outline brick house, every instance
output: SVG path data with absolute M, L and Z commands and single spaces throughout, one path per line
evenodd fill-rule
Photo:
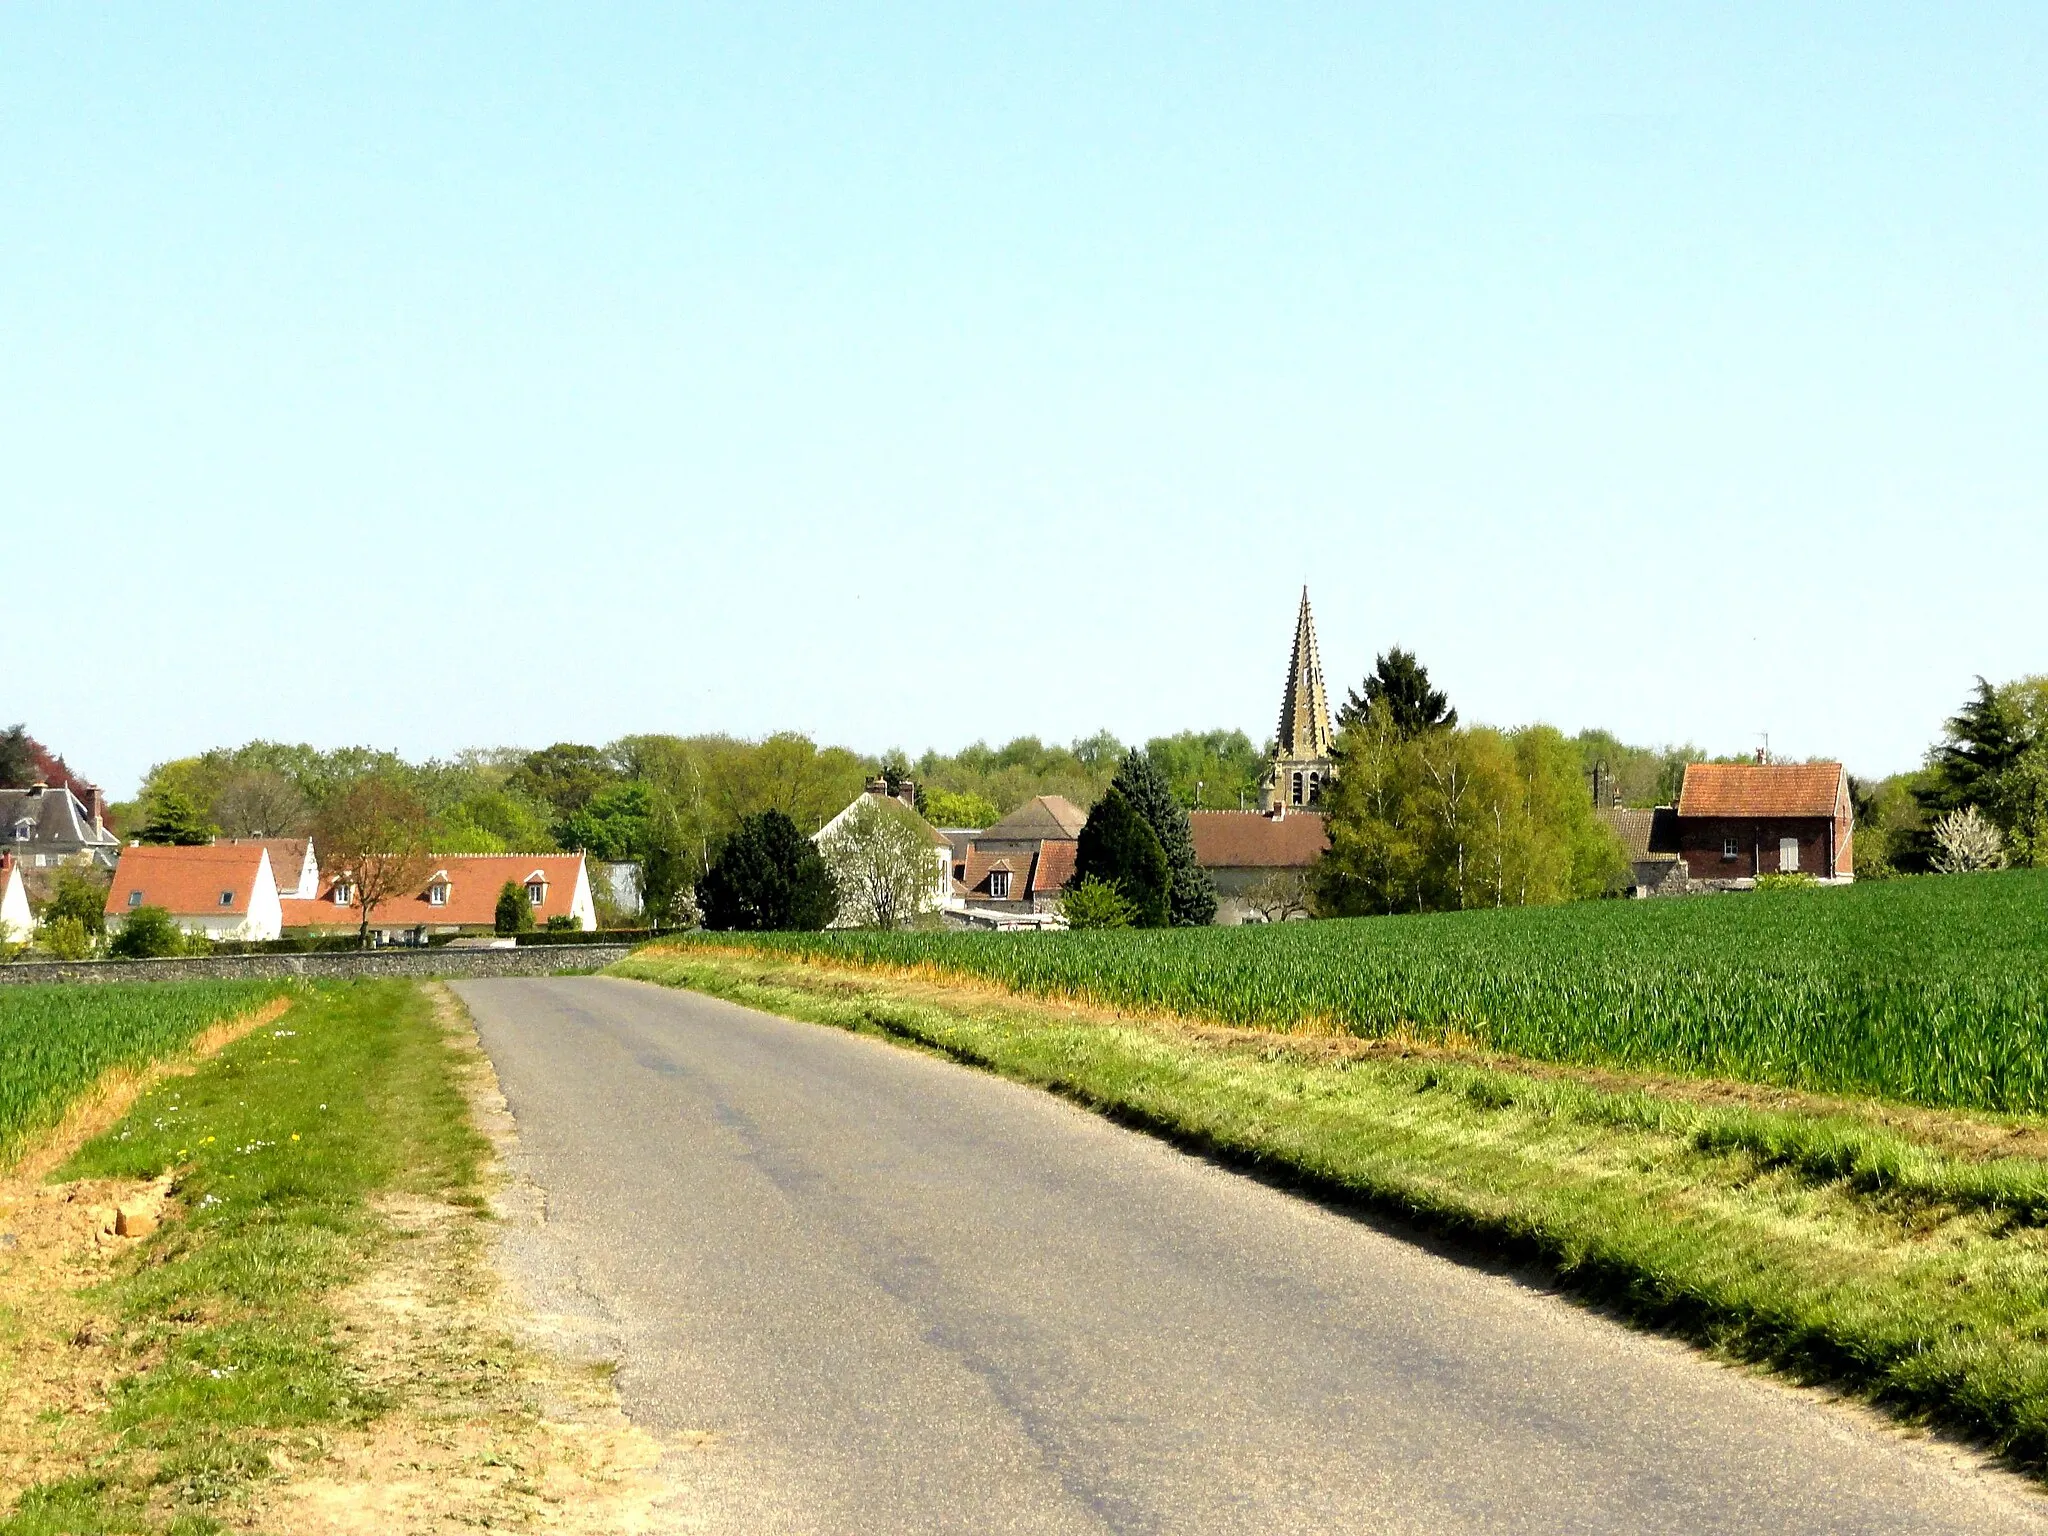
M 1676 849 L 1691 880 L 1719 885 L 1751 881 L 1759 874 L 1796 872 L 1845 883 L 1853 878 L 1853 809 L 1846 772 L 1840 763 L 1772 764 L 1693 764 L 1687 766 L 1676 815 Z
M 964 920 L 1057 916 L 1065 885 L 1073 875 L 1079 835 L 1088 814 L 1061 796 L 1049 795 L 1038 797 L 973 837 L 953 867 L 958 901 L 953 913 Z

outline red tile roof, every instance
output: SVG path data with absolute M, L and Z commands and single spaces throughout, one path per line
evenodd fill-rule
M 1677 811 L 1681 817 L 1834 817 L 1844 789 L 1844 773 L 1841 763 L 1795 764 L 1688 764 Z
M 507 879 L 523 886 L 530 875 L 538 871 L 547 883 L 543 902 L 532 909 L 537 927 L 556 915 L 569 915 L 583 858 L 581 854 L 438 855 L 414 895 L 379 905 L 372 915 L 372 925 L 379 928 L 455 926 L 488 927 L 494 923 L 497 898 Z M 332 893 L 340 871 L 322 869 L 321 893 L 316 899 L 285 899 L 282 903 L 285 928 L 356 929 L 361 915 L 354 906 L 335 903 Z M 447 882 L 446 903 L 437 906 L 428 899 L 428 890 L 438 875 Z
M 202 846 L 124 846 L 103 910 L 108 917 L 120 917 L 136 906 L 159 906 L 178 916 L 219 915 L 246 915 L 265 849 L 258 844 Z
M 1323 815 L 1294 810 L 1279 818 L 1252 811 L 1195 811 L 1189 817 L 1197 861 L 1203 868 L 1308 868 L 1315 864 L 1329 844 Z
M 1033 878 L 1032 891 L 1034 895 L 1047 896 L 1059 894 L 1073 877 L 1078 846 L 1077 842 L 1065 840 L 1049 840 L 1041 843 L 1037 866 Z

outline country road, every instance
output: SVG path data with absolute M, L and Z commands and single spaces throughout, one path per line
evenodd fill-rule
M 550 1307 L 572 1297 L 618 1352 L 627 1413 L 678 1449 L 675 1528 L 721 1532 L 1596 1533 L 2048 1533 L 2048 1504 L 2028 1486 L 1793 1390 L 1713 1365 L 1682 1345 L 1634 1333 L 1510 1275 L 1491 1273 L 1100 1121 L 1050 1096 L 869 1039 L 629 981 L 570 978 L 459 983 L 517 1120 L 522 1170 L 545 1190 L 547 1224 L 513 1256 L 518 1282 Z

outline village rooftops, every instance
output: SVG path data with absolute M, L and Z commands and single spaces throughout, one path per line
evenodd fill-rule
M 1028 842 L 1050 839 L 1076 840 L 1087 819 L 1087 812 L 1059 795 L 1042 795 L 1018 808 L 978 835 L 978 842 L 988 843 Z
M 1688 764 L 1676 813 L 1681 818 L 1833 818 L 1838 812 L 1845 790 L 1843 766 L 1837 762 L 1797 764 Z
M 554 916 L 573 917 L 587 930 L 596 925 L 583 854 L 504 854 L 500 855 L 439 855 L 411 893 L 378 905 L 371 914 L 370 926 L 377 930 L 470 928 L 482 929 L 494 927 L 498 899 L 507 880 L 523 889 L 537 927 Z M 341 930 L 355 929 L 362 921 L 344 870 L 323 870 L 318 898 L 283 900 L 282 922 L 284 927 Z
M 1314 866 L 1328 845 L 1326 825 L 1321 813 L 1290 811 L 1282 816 L 1253 811 L 1191 811 L 1189 821 L 1198 865 L 1208 869 L 1306 869 Z
M 122 849 L 119 864 L 105 901 L 104 912 L 108 918 L 123 919 L 134 909 L 145 906 L 161 908 L 179 918 L 225 918 L 250 916 L 252 898 L 267 890 L 274 901 L 275 883 L 268 866 L 266 850 L 259 844 L 193 846 L 129 846 Z

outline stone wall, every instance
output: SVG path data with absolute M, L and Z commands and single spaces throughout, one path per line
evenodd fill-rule
M 512 949 L 392 948 L 368 950 L 66 962 L 32 962 L 0 965 L 0 984 L 145 982 L 209 979 L 400 977 L 454 979 L 545 975 L 601 968 L 624 958 L 633 948 L 625 943 L 520 947 Z

